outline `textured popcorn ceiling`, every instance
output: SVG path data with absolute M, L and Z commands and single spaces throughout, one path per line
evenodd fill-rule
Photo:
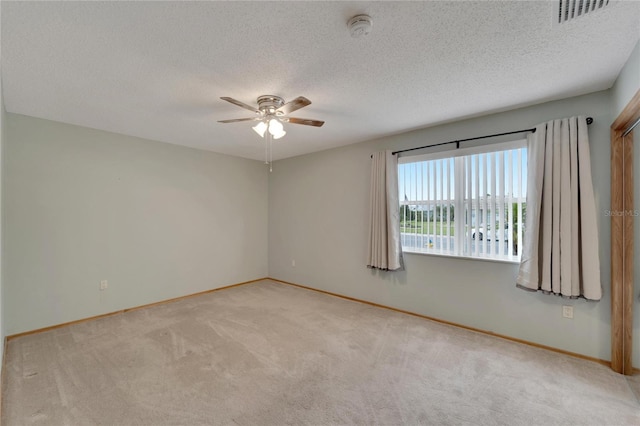
M 616 2 L 602 10 L 561 25 L 553 25 L 554 2 L 74 2 L 2 2 L 2 80 L 7 111 L 255 159 L 264 159 L 262 140 L 250 129 L 251 123 L 219 124 L 217 120 L 251 116 L 250 112 L 218 99 L 225 95 L 253 105 L 258 95 L 275 94 L 288 100 L 303 95 L 314 103 L 291 115 L 327 121 L 323 128 L 286 125 L 288 135 L 274 143 L 274 160 L 353 143 L 447 121 L 610 88 L 640 36 L 640 2 Z M 345 23 L 358 13 L 368 13 L 374 20 L 373 32 L 365 38 L 351 39 Z

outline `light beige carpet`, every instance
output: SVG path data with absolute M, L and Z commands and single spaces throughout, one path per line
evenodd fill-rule
M 375 307 L 269 281 L 264 281 L 11 340 L 7 348 L 2 417 L 3 425 L 183 425 L 216 424 L 224 425 L 347 424 L 395 425 L 640 425 L 640 405 L 624 377 L 601 365 Z

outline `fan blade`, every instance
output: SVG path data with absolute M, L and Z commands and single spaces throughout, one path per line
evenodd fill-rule
M 290 123 L 320 127 L 324 124 L 324 121 L 308 119 L 300 118 L 288 117 L 286 120 Z
M 221 123 L 230 123 L 248 121 L 256 121 L 260 119 L 259 117 L 254 117 L 256 118 L 242 118 L 238 119 L 220 120 L 217 122 Z
M 276 110 L 276 114 L 281 113 L 285 115 L 311 104 L 311 101 L 304 97 L 301 96 L 289 102 L 288 102 Z
M 229 97 L 221 97 L 220 99 L 224 100 L 231 103 L 246 109 L 256 113 L 260 115 L 260 111 L 254 107 L 251 106 L 239 101 Z

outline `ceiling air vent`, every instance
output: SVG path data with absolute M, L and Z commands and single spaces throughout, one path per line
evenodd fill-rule
M 601 9 L 613 2 L 613 0 L 558 0 L 557 5 L 556 13 L 553 21 L 557 24 L 561 24 Z

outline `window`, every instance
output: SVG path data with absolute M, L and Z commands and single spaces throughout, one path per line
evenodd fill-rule
M 526 211 L 527 159 L 526 140 L 517 141 L 425 155 L 400 157 L 398 167 L 402 251 L 510 261 L 520 261 Z

